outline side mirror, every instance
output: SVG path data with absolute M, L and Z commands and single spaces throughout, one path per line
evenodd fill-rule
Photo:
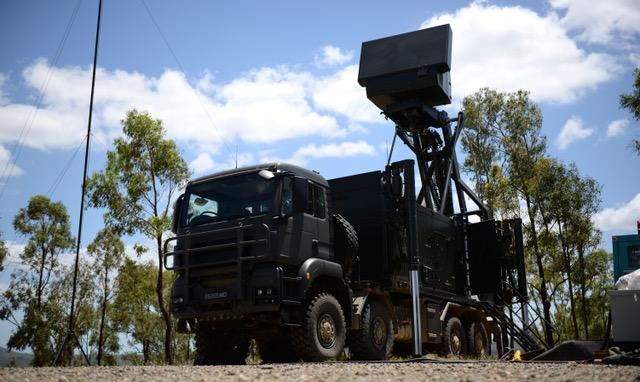
M 177 198 L 177 199 L 174 204 L 173 216 L 172 221 L 172 233 L 177 234 L 183 202 L 184 200 L 184 193 Z
M 300 213 L 306 211 L 307 206 L 308 194 L 308 182 L 306 178 L 298 177 L 294 177 L 293 182 L 293 204 L 292 213 Z

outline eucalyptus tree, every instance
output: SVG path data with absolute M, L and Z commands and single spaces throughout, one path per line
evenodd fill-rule
M 92 242 L 86 249 L 93 259 L 92 269 L 97 280 L 96 290 L 99 294 L 98 301 L 100 318 L 99 323 L 98 335 L 96 340 L 97 346 L 97 364 L 101 366 L 106 343 L 108 348 L 112 351 L 118 350 L 117 327 L 113 320 L 108 320 L 109 316 L 106 311 L 112 308 L 112 301 L 114 294 L 113 281 L 122 262 L 125 252 L 124 244 L 118 235 L 109 227 L 105 227 L 100 231 Z
M 547 287 L 547 278 L 545 274 L 544 257 L 539 244 L 539 229 L 537 222 L 540 211 L 533 191 L 536 162 L 545 156 L 546 148 L 546 138 L 541 135 L 542 121 L 542 114 L 537 104 L 531 101 L 528 92 L 522 90 L 512 93 L 501 93 L 485 88 L 463 100 L 464 111 L 467 116 L 468 135 L 463 138 L 463 148 L 466 153 L 465 168 L 473 174 L 477 189 L 486 201 L 485 185 L 490 176 L 491 166 L 495 163 L 500 165 L 510 187 L 523 202 L 528 219 L 526 226 L 528 239 L 527 248 L 533 253 L 534 263 L 538 272 L 537 279 L 540 283 L 537 287 L 542 301 L 545 322 L 544 327 L 546 340 L 549 345 L 553 344 L 553 334 L 551 326 L 551 303 Z
M 164 358 L 167 363 L 173 363 L 172 345 L 172 322 L 163 295 L 163 236 L 171 227 L 170 207 L 178 191 L 188 179 L 188 167 L 178 150 L 174 141 L 165 138 L 165 131 L 161 120 L 153 118 L 149 113 L 133 110 L 129 111 L 122 122 L 123 135 L 113 141 L 113 150 L 107 152 L 107 163 L 103 170 L 93 174 L 88 181 L 88 196 L 90 206 L 106 209 L 105 222 L 118 233 L 131 234 L 140 233 L 150 238 L 155 242 L 157 251 L 157 277 L 155 289 L 159 308 L 165 324 L 164 339 Z
M 110 312 L 112 319 L 118 323 L 120 329 L 130 337 L 130 345 L 140 350 L 142 357 L 141 364 L 147 364 L 157 363 L 163 359 L 162 354 L 163 337 L 162 332 L 163 320 L 155 293 L 155 287 L 157 276 L 157 268 L 152 262 L 139 263 L 128 257 L 123 260 L 116 278 L 116 293 L 114 303 L 118 308 Z
M 7 320 L 15 325 L 16 329 L 10 337 L 7 345 L 9 348 L 24 349 L 30 347 L 34 354 L 33 365 L 44 365 L 52 363 L 55 350 L 56 323 L 58 315 L 63 314 L 55 309 L 60 306 L 57 293 L 52 289 L 52 285 L 60 275 L 61 267 L 59 257 L 63 252 L 72 248 L 75 241 L 70 232 L 70 223 L 66 208 L 61 202 L 53 202 L 41 194 L 31 197 L 27 206 L 19 210 L 13 221 L 13 226 L 17 233 L 27 239 L 26 245 L 20 254 L 21 265 L 12 273 L 10 283 L 0 299 L 0 319 Z M 18 311 L 23 311 L 23 318 L 18 320 Z

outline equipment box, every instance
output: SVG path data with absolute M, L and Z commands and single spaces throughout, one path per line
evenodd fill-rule
M 612 334 L 614 342 L 640 342 L 640 326 L 637 321 L 640 317 L 640 290 L 613 290 L 608 292 L 610 300 L 612 325 Z

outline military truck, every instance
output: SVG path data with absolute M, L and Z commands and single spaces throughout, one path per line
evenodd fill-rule
M 173 222 L 174 236 L 165 242 L 165 267 L 177 273 L 171 296 L 171 312 L 177 320 L 178 332 L 195 332 L 197 352 L 195 364 L 235 364 L 244 362 L 249 341 L 254 338 L 264 362 L 319 361 L 338 358 L 347 346 L 352 359 L 383 360 L 394 354 L 421 355 L 424 347 L 449 354 L 483 356 L 491 353 L 492 342 L 501 354 L 507 336 L 514 337 L 526 351 L 536 349 L 540 344 L 505 315 L 504 308 L 526 299 L 521 222 L 517 219 L 502 221 L 492 219 L 484 205 L 461 178 L 454 148 L 463 128 L 463 113 L 452 119 L 435 107 L 451 102 L 449 79 L 452 31 L 445 25 L 363 43 L 358 81 L 366 88 L 368 98 L 395 124 L 394 145 L 397 137 L 415 153 L 416 158 L 387 163 L 385 169 L 328 180 L 318 173 L 291 164 L 271 163 L 225 171 L 192 180 L 175 204 Z M 415 170 L 420 176 L 420 188 L 416 193 Z

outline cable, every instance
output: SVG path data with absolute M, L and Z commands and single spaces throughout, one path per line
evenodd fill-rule
M 76 156 L 83 144 L 87 138 L 86 134 L 75 150 L 70 158 L 64 166 L 52 184 L 49 188 L 47 192 L 48 197 L 51 198 L 62 181 L 74 160 Z
M 158 24 L 150 10 L 145 0 L 140 0 L 155 27 L 159 33 L 164 43 L 167 47 L 177 64 L 181 71 L 186 74 L 184 68 L 181 63 Z M 213 122 L 213 120 L 206 108 L 198 92 L 196 92 L 194 88 L 189 87 L 194 93 L 201 107 L 205 113 L 211 125 L 214 130 L 219 131 L 220 139 L 227 149 L 230 155 L 234 155 L 228 144 L 224 139 L 220 131 L 218 130 Z
M 78 13 L 82 0 L 78 0 L 67 23 L 61 40 L 54 54 L 53 62 L 48 71 L 45 81 L 39 91 L 35 106 L 28 115 L 17 139 L 10 153 L 10 156 L 5 165 L 1 175 L 0 174 L 0 179 L 4 179 L 9 168 L 16 163 L 22 151 L 24 141 L 28 135 L 32 127 L 44 97 L 44 94 L 48 86 L 54 68 L 58 62 Z M 0 198 L 1 200 L 8 182 L 5 181 L 0 192 Z

